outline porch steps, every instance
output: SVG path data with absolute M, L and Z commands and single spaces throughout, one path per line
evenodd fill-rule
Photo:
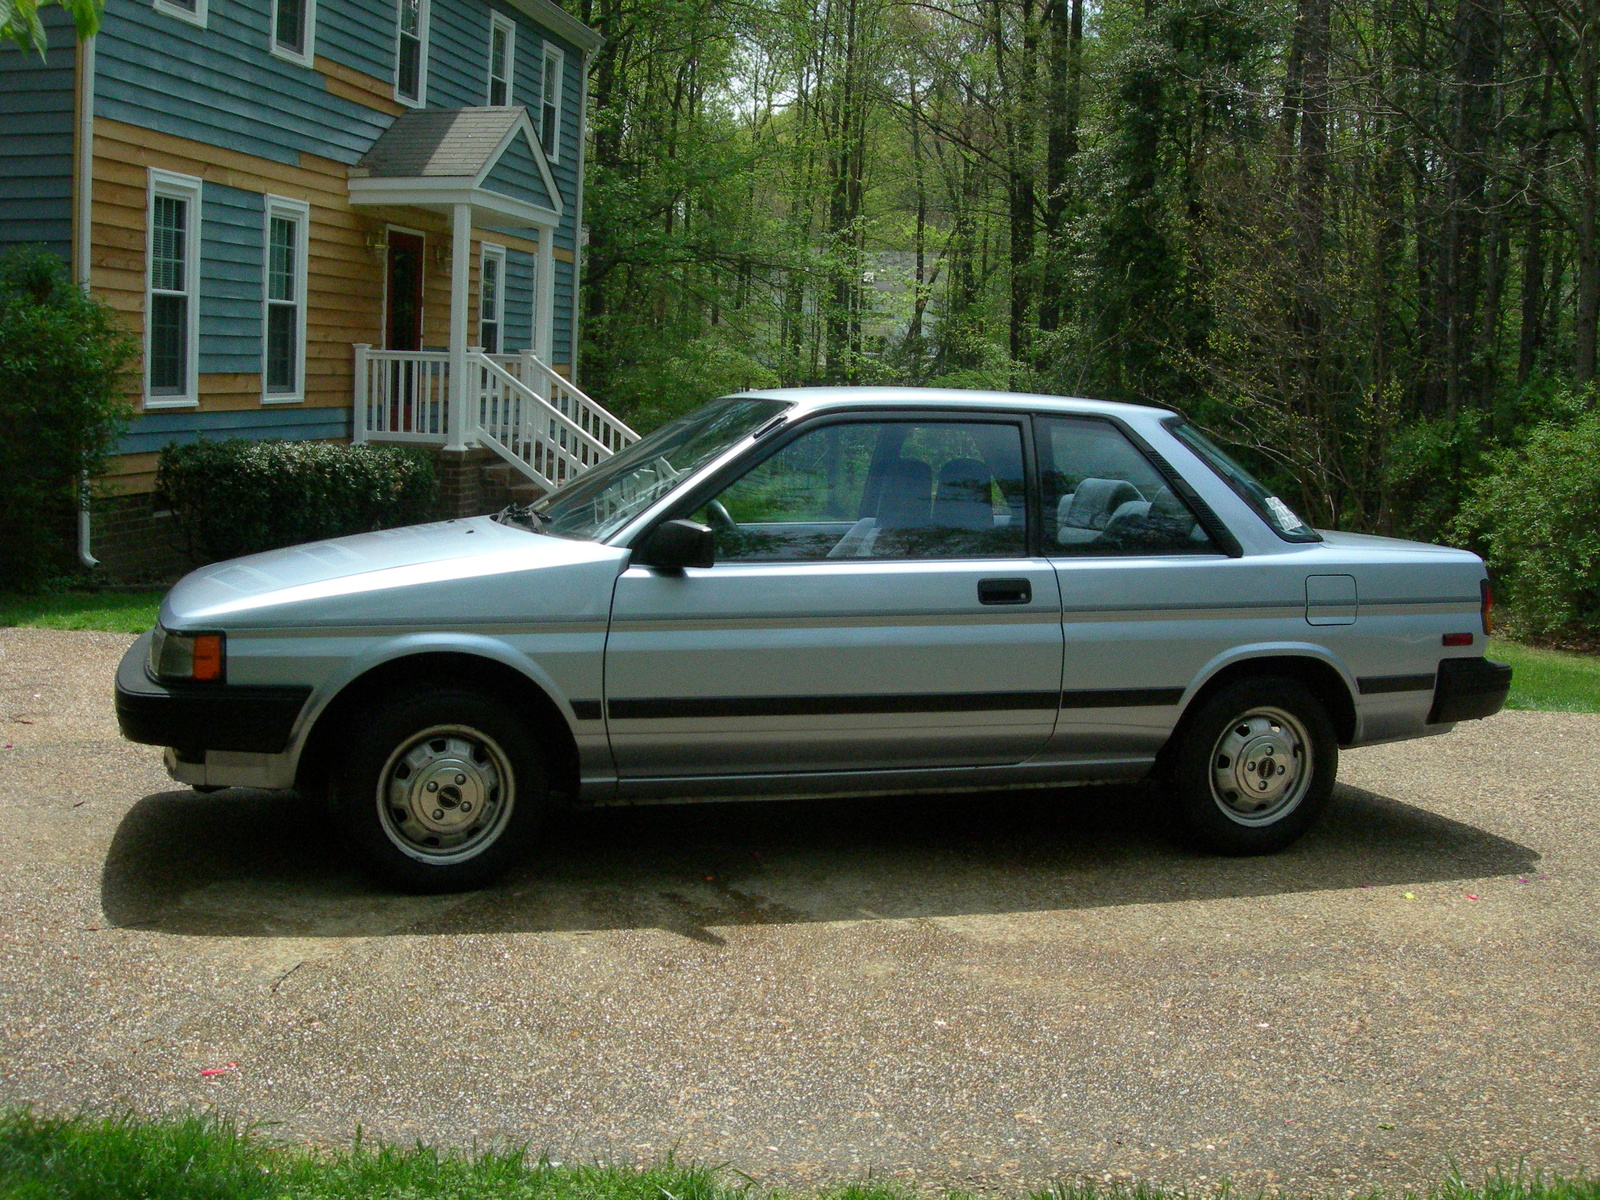
M 535 501 L 546 494 L 546 489 L 525 477 L 510 464 L 502 461 L 495 461 L 479 466 L 479 476 L 483 505 L 488 512 L 496 512 L 510 504 L 526 505 Z

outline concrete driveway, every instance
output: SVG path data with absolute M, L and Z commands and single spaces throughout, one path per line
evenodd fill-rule
M 459 898 L 400 898 L 376 893 L 339 861 L 314 808 L 256 792 L 197 796 L 170 783 L 154 750 L 118 741 L 111 708 L 111 671 L 130 637 L 0 629 L 0 908 L 0 1101 L 160 1113 L 208 1105 L 274 1123 L 280 1136 L 338 1145 L 353 1133 L 460 1144 L 524 1140 L 561 1158 L 728 1160 L 764 1183 L 800 1185 L 882 1174 L 920 1185 L 1012 1189 L 1065 1176 L 1344 1191 L 1413 1185 L 1518 1161 L 1567 1173 L 1600 1166 L 1600 812 L 1600 717 L 1510 712 L 1439 739 L 1348 753 L 1328 820 L 1290 854 L 1253 862 L 1201 858 L 1177 846 L 1139 792 L 1097 788 L 973 797 L 613 810 L 566 820 L 533 862 L 497 890 Z M 231 1063 L 238 1068 L 208 1082 L 199 1071 Z

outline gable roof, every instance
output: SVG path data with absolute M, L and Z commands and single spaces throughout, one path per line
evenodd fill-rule
M 372 178 L 477 177 L 487 168 L 526 111 L 517 106 L 448 109 L 421 109 L 402 113 L 350 170 L 350 176 Z
M 485 216 L 508 216 L 520 223 L 554 227 L 565 211 L 561 196 L 526 109 L 520 106 L 412 110 L 400 115 L 348 172 L 351 203 L 411 205 L 442 210 L 457 204 L 469 204 Z

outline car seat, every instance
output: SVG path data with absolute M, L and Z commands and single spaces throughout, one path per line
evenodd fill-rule
M 991 490 L 993 481 L 992 473 L 984 461 L 973 458 L 961 458 L 948 461 L 940 469 L 932 509 L 932 524 L 939 527 L 969 530 L 992 530 L 995 524 Z
M 1144 498 L 1137 488 L 1122 479 L 1085 478 L 1079 483 L 1075 492 L 1063 497 L 1058 505 L 1058 521 L 1057 542 L 1062 545 L 1085 545 L 1098 541 L 1114 513 L 1127 503 L 1142 503 Z

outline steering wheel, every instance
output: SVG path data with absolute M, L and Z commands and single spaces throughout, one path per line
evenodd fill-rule
M 737 534 L 738 526 L 722 503 L 717 500 L 711 500 L 704 506 L 709 526 L 716 532 L 726 534 Z

